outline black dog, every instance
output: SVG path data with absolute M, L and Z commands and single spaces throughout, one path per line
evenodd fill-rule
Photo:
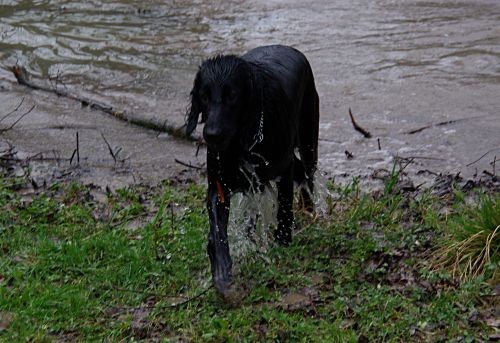
M 228 291 L 232 277 L 231 270 L 232 266 L 227 236 L 227 229 L 231 194 L 238 191 L 258 190 L 271 180 L 277 180 L 278 196 L 278 227 L 274 234 L 276 241 L 283 245 L 290 244 L 293 221 L 293 181 L 306 186 L 301 188 L 301 196 L 306 207 L 311 211 L 313 206 L 310 196 L 313 191 L 313 179 L 317 164 L 317 152 L 319 121 L 319 101 L 311 68 L 305 56 L 294 48 L 278 45 L 255 48 L 239 58 L 233 55 L 218 56 L 204 61 L 197 72 L 191 94 L 191 108 L 187 115 L 186 134 L 190 135 L 197 125 L 200 112 L 204 123 L 203 136 L 207 144 L 207 154 L 208 190 L 207 205 L 210 223 L 210 231 L 208 237 L 208 250 L 215 288 L 223 295 Z M 294 154 L 297 148 L 300 159 Z

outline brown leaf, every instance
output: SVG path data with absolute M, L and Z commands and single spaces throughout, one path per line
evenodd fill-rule
M 282 308 L 288 311 L 294 311 L 304 309 L 308 307 L 312 304 L 310 297 L 300 293 L 290 293 L 283 298 L 281 304 Z
M 150 323 L 148 319 L 150 312 L 149 308 L 138 308 L 133 312 L 132 319 L 130 326 L 132 332 L 135 337 L 141 339 L 146 338 L 150 329 Z
M 0 333 L 5 330 L 9 327 L 13 320 L 13 314 L 8 312 L 0 312 Z
M 313 285 L 317 286 L 323 284 L 326 278 L 325 274 L 323 273 L 320 273 L 316 274 L 311 277 L 311 281 Z
M 500 318 L 496 317 L 490 317 L 485 319 L 485 323 L 489 326 L 495 328 L 499 328 L 500 326 Z

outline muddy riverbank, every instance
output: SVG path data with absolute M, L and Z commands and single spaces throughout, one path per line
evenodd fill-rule
M 500 69 L 500 32 L 497 24 L 500 17 L 500 3 L 488 0 L 465 2 L 443 1 L 376 1 L 369 4 L 359 1 L 341 1 L 334 4 L 320 0 L 305 4 L 298 2 L 227 1 L 219 4 L 152 1 L 145 6 L 126 0 L 89 6 L 72 0 L 62 3 L 42 2 L 32 6 L 14 1 L 0 7 L 0 119 L 23 102 L 18 111 L 0 123 L 0 128 L 7 128 L 35 104 L 34 109 L 11 129 L 0 133 L 0 141 L 13 144 L 22 158 L 42 153 L 47 158 L 33 170 L 51 174 L 51 167 L 68 165 L 75 148 L 75 136 L 78 131 L 80 142 L 79 174 L 85 182 L 122 185 L 138 182 L 154 182 L 193 169 L 179 164 L 176 160 L 203 167 L 204 151 L 193 144 L 122 122 L 107 115 L 82 108 L 79 103 L 17 85 L 8 68 L 18 63 L 39 77 L 52 80 L 56 85 L 156 119 L 182 124 L 196 67 L 203 59 L 216 53 L 240 53 L 259 45 L 278 43 L 293 45 L 303 51 L 311 62 L 321 100 L 320 149 L 320 169 L 340 182 L 349 182 L 355 175 L 370 186 L 381 185 L 377 176 L 391 170 L 396 157 L 402 158 L 409 176 L 417 183 L 425 182 L 440 173 L 459 173 L 466 177 L 498 172 L 494 162 L 500 154 Z M 373 138 L 367 139 L 353 129 L 348 113 L 350 107 L 360 125 L 371 132 Z

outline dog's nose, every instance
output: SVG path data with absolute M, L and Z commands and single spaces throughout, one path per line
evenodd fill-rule
M 223 139 L 222 129 L 219 127 L 205 126 L 203 133 L 204 135 L 205 141 L 208 143 L 218 143 L 222 141 Z

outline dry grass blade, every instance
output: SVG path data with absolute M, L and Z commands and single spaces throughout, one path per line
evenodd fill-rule
M 432 269 L 436 270 L 441 269 L 449 269 L 453 277 L 459 277 L 461 281 L 466 281 L 483 273 L 485 268 L 491 261 L 491 257 L 492 243 L 499 233 L 500 225 L 498 225 L 489 235 L 487 230 L 482 230 L 474 234 L 468 238 L 437 250 L 432 265 Z

